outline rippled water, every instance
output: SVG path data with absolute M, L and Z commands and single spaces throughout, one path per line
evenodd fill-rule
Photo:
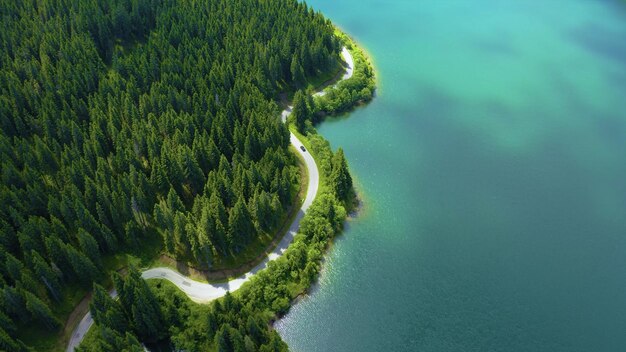
M 336 121 L 324 123 L 318 130 L 335 146 L 343 146 L 365 204 L 360 216 L 350 221 L 346 231 L 330 250 L 317 288 L 275 326 L 294 351 L 626 351 L 626 3 L 615 0 L 417 0 L 395 1 L 358 0 L 314 0 L 308 2 L 357 39 L 370 52 L 380 76 L 378 96 L 372 104 Z

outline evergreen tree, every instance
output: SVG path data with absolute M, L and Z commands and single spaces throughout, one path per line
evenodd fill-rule
M 95 345 L 90 346 L 87 348 L 82 345 L 76 350 L 81 351 L 94 351 L 92 352 L 100 351 L 115 352 L 119 351 L 126 352 L 143 352 L 144 348 L 135 335 L 130 332 L 121 332 L 105 327 L 100 326 L 99 329 L 101 338 L 96 341 Z
M 224 324 L 220 329 L 215 336 L 216 343 L 218 352 L 244 352 L 244 343 L 243 338 L 240 332 L 232 327 L 228 324 Z
M 275 331 L 272 331 L 270 341 L 266 344 L 262 346 L 261 347 L 259 351 L 262 352 L 279 352 L 288 351 L 288 349 L 285 343 L 283 342 Z
M 305 122 L 311 118 L 311 111 L 309 106 L 307 103 L 306 93 L 299 89 L 294 95 L 293 104 L 292 114 L 294 118 L 295 125 L 299 132 L 304 133 L 305 131 Z
M 68 259 L 71 265 L 73 271 L 78 279 L 84 286 L 88 286 L 92 283 L 94 278 L 99 274 L 99 271 L 90 259 L 84 254 L 68 244 L 65 248 L 65 252 Z
M 129 326 L 128 322 L 118 302 L 114 301 L 109 295 L 103 287 L 94 283 L 93 298 L 90 304 L 90 311 L 95 323 L 99 325 L 102 328 L 108 328 L 116 331 L 122 333 L 128 330 Z
M 331 184 L 334 185 L 334 189 L 335 193 L 339 199 L 345 202 L 349 201 L 349 197 L 353 191 L 352 187 L 353 187 L 352 179 L 348 169 L 347 162 L 344 155 L 342 148 L 340 147 L 333 157 L 332 161 Z
M 31 256 L 33 264 L 34 271 L 37 276 L 46 287 L 49 292 L 56 301 L 60 301 L 61 287 L 59 280 L 58 275 L 38 253 L 34 251 L 31 251 Z
M 244 202 L 242 197 L 240 197 L 231 211 L 229 217 L 229 235 L 231 248 L 236 252 L 240 251 L 242 244 L 246 243 L 256 235 L 251 219 L 250 214 Z
M 73 269 L 71 262 L 69 260 L 67 252 L 63 243 L 58 238 L 52 237 L 47 237 L 45 241 L 48 257 L 48 258 L 52 258 L 51 262 L 51 266 L 57 267 L 62 276 L 61 275 L 61 279 L 67 279 L 72 277 Z
M 32 314 L 33 318 L 39 321 L 46 326 L 49 330 L 53 330 L 61 326 L 60 322 L 54 316 L 48 306 L 33 294 L 29 292 L 25 291 L 23 293 L 27 310 Z
M 297 87 L 300 87 L 305 83 L 306 79 L 303 67 L 297 55 L 294 55 L 291 62 L 290 67 L 290 71 L 293 82 L 295 83 Z
M 130 267 L 127 278 L 123 279 L 117 274 L 113 274 L 113 279 L 120 298 L 120 302 L 124 308 L 125 314 L 129 319 L 134 330 L 138 337 L 145 341 L 157 341 L 163 338 L 167 331 L 163 315 L 158 302 L 146 283 L 141 277 L 140 274 L 134 267 Z
M 212 238 L 216 231 L 215 223 L 208 207 L 203 207 L 202 214 L 198 223 L 196 231 L 198 235 L 198 238 L 195 252 L 195 256 L 197 261 L 204 264 L 208 267 L 211 266 L 213 255 L 213 242 Z
M 0 329 L 1 329 L 8 333 L 14 334 L 17 330 L 15 326 L 12 322 L 10 317 L 8 317 L 1 309 L 0 312 Z
M 5 256 L 6 256 L 5 265 L 5 269 L 9 276 L 14 282 L 19 281 L 25 268 L 22 262 L 9 253 L 6 253 Z
M 77 236 L 78 242 L 82 252 L 93 262 L 98 266 L 101 267 L 100 251 L 99 250 L 98 244 L 92 236 L 88 232 L 81 228 L 79 228 Z
M 213 193 L 210 197 L 208 206 L 210 214 L 212 218 L 215 225 L 215 228 L 213 237 L 215 241 L 215 246 L 220 249 L 223 254 L 225 254 L 227 249 L 227 232 L 226 228 L 228 225 L 228 219 L 226 210 L 222 201 L 217 195 L 217 193 Z
M 0 292 L 0 301 L 1 305 L 4 310 L 10 317 L 14 318 L 18 321 L 22 322 L 28 320 L 28 312 L 26 308 L 26 303 L 24 295 L 25 290 L 19 290 L 14 287 L 10 286 L 4 286 Z
M 12 338 L 5 330 L 0 328 L 0 348 L 4 351 L 27 351 L 27 348 L 20 342 Z

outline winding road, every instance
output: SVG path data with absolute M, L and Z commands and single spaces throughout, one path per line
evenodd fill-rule
M 268 256 L 251 270 L 237 278 L 224 283 L 213 284 L 195 281 L 175 271 L 165 267 L 159 267 L 146 270 L 142 274 L 143 279 L 164 279 L 173 283 L 193 301 L 199 303 L 206 303 L 238 289 L 255 274 L 267 267 L 268 262 L 281 256 L 292 242 L 299 228 L 301 220 L 317 195 L 319 184 L 319 171 L 312 155 L 300 148 L 304 145 L 294 134 L 290 132 L 290 142 L 302 157 L 308 170 L 308 186 L 306 196 L 299 211 L 289 229 L 278 244 Z M 72 352 L 78 346 L 94 322 L 89 311 L 87 313 L 73 331 L 66 352 Z M 340 80 L 348 79 L 353 76 L 354 66 L 353 58 L 347 48 L 343 47 L 341 54 L 346 64 L 346 71 Z M 286 122 L 287 117 L 291 114 L 292 106 L 288 106 L 281 114 L 281 122 Z M 114 299 L 118 295 L 114 289 L 110 294 Z M 323 96 L 325 92 L 321 91 L 314 94 L 316 96 Z

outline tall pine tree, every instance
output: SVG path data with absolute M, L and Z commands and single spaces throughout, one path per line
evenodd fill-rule
M 312 115 L 310 107 L 307 102 L 306 93 L 299 89 L 295 94 L 293 100 L 293 108 L 292 110 L 293 120 L 298 131 L 304 134 L 305 130 L 305 122 L 310 119 Z
M 349 197 L 353 194 L 353 185 L 352 180 L 342 148 L 339 148 L 333 157 L 332 161 L 331 184 L 333 185 L 336 196 L 345 203 L 349 201 Z

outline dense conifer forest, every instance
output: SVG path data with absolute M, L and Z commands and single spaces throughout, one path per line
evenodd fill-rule
M 24 1 L 0 0 L 0 175 L 0 350 L 22 350 L 27 348 L 18 335 L 22 326 L 38 326 L 43 330 L 58 331 L 63 323 L 54 308 L 66 300 L 67 286 L 91 289 L 94 281 L 107 276 L 104 260 L 107 256 L 131 249 L 141 249 L 145 241 L 160 239 L 164 252 L 178 259 L 208 267 L 219 258 L 236 255 L 258 235 L 270 231 L 292 203 L 298 176 L 295 157 L 288 152 L 289 132 L 279 119 L 275 101 L 280 93 L 305 87 L 311 78 L 338 69 L 340 44 L 329 21 L 295 0 L 108 0 L 38 0 Z M 123 325 L 100 330 L 111 341 L 134 346 L 169 336 L 160 310 L 146 285 L 131 271 L 126 283 L 119 277 L 113 279 L 121 298 L 100 321 L 114 321 Z M 101 306 L 112 305 L 101 287 L 96 287 L 93 298 Z M 258 344 L 282 342 L 264 333 Z M 132 303 L 136 297 L 148 297 L 144 301 Z M 224 328 L 221 336 L 233 333 Z

